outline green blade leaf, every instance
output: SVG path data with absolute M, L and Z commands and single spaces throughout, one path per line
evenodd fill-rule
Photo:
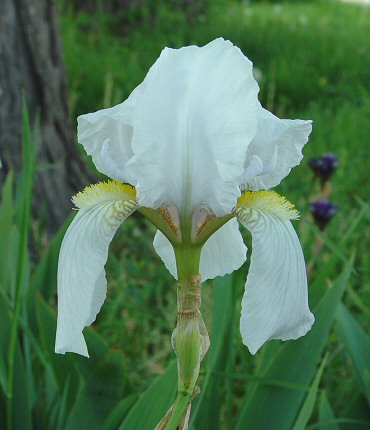
M 320 425 L 319 430 L 339 430 L 339 428 L 336 422 L 335 421 L 335 417 L 328 399 L 324 390 L 321 394 L 320 398 L 319 407 L 319 423 Z
M 292 383 L 308 385 L 313 377 L 317 365 L 324 350 L 334 319 L 337 308 L 347 284 L 353 265 L 353 260 L 351 260 L 328 292 L 323 297 L 314 311 L 316 320 L 312 329 L 306 336 L 295 341 L 286 342 L 274 358 L 262 376 L 268 379 L 282 379 Z M 276 428 L 287 429 L 293 426 L 304 397 L 304 392 L 258 384 L 253 393 L 247 392 L 245 402 L 238 419 L 235 430 L 270 428 Z
M 73 354 L 60 355 L 54 353 L 54 345 L 56 325 L 56 319 L 55 314 L 51 308 L 39 295 L 36 301 L 36 314 L 38 326 L 38 334 L 46 359 L 50 364 L 50 370 L 48 374 L 52 383 L 50 394 L 48 398 L 49 404 L 56 401 L 55 419 L 64 429 L 73 430 L 78 428 L 101 429 L 104 421 L 111 410 L 113 410 L 124 396 L 127 385 L 127 375 L 124 364 L 124 358 L 122 352 L 109 350 L 105 342 L 91 329 L 84 330 L 91 355 L 90 359 Z M 73 381 L 66 392 L 67 381 Z M 64 414 L 61 408 L 69 412 Z M 67 418 L 65 425 L 61 424 Z
M 335 254 L 334 252 L 322 268 L 319 274 L 315 278 L 309 287 L 309 300 L 311 306 L 316 306 L 320 299 L 323 293 L 323 288 L 327 283 L 327 279 L 336 273 L 338 261 L 339 261 L 339 254 L 342 254 L 341 250 L 348 248 L 348 244 L 357 228 L 361 226 L 368 213 L 369 209 L 369 205 L 363 205 L 356 218 L 350 222 L 348 224 L 344 231 L 345 231 L 339 242 L 338 247 L 337 245 L 338 250 Z M 321 234 L 322 238 L 326 244 L 326 236 Z
M 327 360 L 327 355 L 323 360 L 318 370 L 314 380 L 308 393 L 294 425 L 293 430 L 304 430 L 310 419 L 313 411 L 316 400 L 319 387 L 324 368 L 325 368 Z
M 337 310 L 337 317 L 339 336 L 351 358 L 363 393 L 366 397 L 370 406 L 370 382 L 369 378 L 370 370 L 370 338 L 352 316 L 344 305 L 342 303 Z
M 340 422 L 340 430 L 359 430 L 366 429 L 366 430 L 370 428 L 370 413 L 368 404 L 366 399 L 360 390 L 358 384 L 357 384 L 352 391 L 352 396 L 347 407 L 340 413 L 340 417 L 337 418 L 338 422 Z
M 195 425 L 196 428 L 211 428 L 216 430 L 219 423 L 219 417 L 217 413 L 210 414 L 209 410 L 218 411 L 220 408 L 216 406 L 220 404 L 220 377 L 216 372 L 224 370 L 227 360 L 225 356 L 228 350 L 224 348 L 226 337 L 228 333 L 233 315 L 233 293 L 232 276 L 227 276 L 222 278 L 217 278 L 213 283 L 213 312 L 211 336 L 211 346 L 206 356 L 206 360 L 204 366 L 206 370 L 205 376 L 203 380 L 200 384 L 201 390 L 200 395 L 195 398 L 191 418 L 191 425 Z
M 32 429 L 31 409 L 30 400 L 28 396 L 28 390 L 24 388 L 27 386 L 27 375 L 19 343 L 18 338 L 15 345 L 14 358 L 14 367 L 16 370 L 14 374 L 13 407 L 13 425 L 14 430 Z M 0 295 L 0 333 L 1 345 L 0 352 L 1 360 L 5 365 L 10 342 L 11 315 L 9 311 L 9 307 L 3 295 Z M 0 429 L 6 429 L 6 413 L 0 413 Z M 4 392 L 4 399 L 6 395 Z M 6 367 L 4 370 L 8 370 Z
M 124 390 L 126 383 L 126 377 L 123 362 L 123 355 L 121 351 L 108 351 L 95 367 L 89 373 L 85 379 L 85 383 L 80 391 L 72 409 L 69 414 L 67 423 L 65 427 L 66 430 L 84 429 L 101 430 L 104 420 L 109 413 L 118 403 L 124 395 Z
M 112 410 L 102 425 L 100 430 L 116 430 L 119 426 L 137 400 L 138 395 L 137 393 L 133 393 L 119 402 L 117 406 Z
M 5 292 L 6 290 L 5 286 L 9 283 L 9 266 L 11 254 L 9 252 L 10 247 L 11 249 L 12 227 L 14 222 L 13 217 L 13 174 L 11 171 L 7 176 L 2 191 L 2 195 L 0 213 L 0 236 L 1 240 L 0 247 L 0 286 Z
M 17 250 L 15 284 L 11 320 L 11 331 L 9 343 L 8 358 L 7 399 L 7 427 L 9 430 L 13 428 L 13 424 L 17 427 L 17 421 L 22 414 L 18 413 L 16 407 L 19 407 L 16 397 L 16 393 L 20 386 L 26 394 L 28 404 L 22 412 L 28 416 L 31 409 L 28 396 L 29 392 L 33 391 L 32 380 L 33 382 L 32 374 L 27 372 L 24 368 L 24 362 L 19 343 L 18 336 L 18 325 L 21 314 L 22 300 L 22 294 L 28 284 L 29 276 L 28 244 L 31 216 L 31 208 L 33 184 L 35 175 L 34 169 L 36 153 L 32 137 L 31 130 L 25 98 L 23 96 L 22 111 L 23 115 L 22 128 L 22 149 L 23 160 L 21 180 L 17 189 L 17 199 L 16 224 L 19 229 L 20 236 L 19 243 Z M 19 382 L 21 372 L 22 368 L 24 381 Z M 24 349 L 27 359 L 27 348 Z
M 177 388 L 177 369 L 176 362 L 172 362 L 163 374 L 156 378 L 154 382 L 149 387 L 142 395 L 133 407 L 119 428 L 119 430 L 127 430 L 148 429 L 152 430 L 166 414 L 172 403 L 174 401 Z

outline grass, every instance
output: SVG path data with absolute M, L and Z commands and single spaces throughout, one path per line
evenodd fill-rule
M 336 253 L 347 259 L 355 252 L 354 269 L 347 288 L 346 304 L 362 327 L 367 331 L 370 312 L 370 259 L 368 251 L 370 243 L 369 211 L 365 211 L 356 229 L 351 230 L 368 196 L 370 164 L 369 158 L 370 116 L 370 8 L 331 2 L 250 3 L 218 0 L 194 14 L 185 12 L 167 2 L 146 2 L 144 6 L 113 17 L 99 13 L 92 15 L 63 11 L 61 22 L 65 58 L 69 80 L 71 113 L 73 117 L 121 102 L 144 77 L 164 46 L 180 46 L 193 43 L 203 44 L 219 36 L 230 39 L 248 55 L 260 72 L 261 103 L 281 117 L 314 119 L 314 131 L 305 151 L 304 163 L 296 169 L 278 189 L 294 203 L 303 215 L 297 226 L 308 262 L 315 261 L 311 285 L 312 297 L 324 295 L 325 291 L 336 291 L 335 279 L 345 264 L 339 258 L 333 262 Z M 112 245 L 107 266 L 109 284 L 108 297 L 96 324 L 97 331 L 123 360 L 108 355 L 103 357 L 111 365 L 116 358 L 119 362 L 119 372 L 125 374 L 125 394 L 143 391 L 157 374 L 162 374 L 173 356 L 169 339 L 175 324 L 175 284 L 155 253 L 151 243 L 155 230 L 144 220 L 135 214 L 123 224 Z M 256 381 L 268 366 L 265 361 L 279 349 L 279 343 L 273 341 L 253 360 L 241 343 L 238 327 L 241 295 L 248 266 L 248 261 L 233 277 L 206 284 L 203 290 L 203 315 L 214 342 L 219 348 L 204 366 L 201 383 L 207 390 L 199 402 L 204 409 L 194 405 L 199 428 L 217 428 L 215 423 L 208 422 L 207 405 L 220 410 L 219 429 L 232 428 L 235 418 L 245 405 L 245 392 L 251 393 L 259 387 Z M 333 191 L 332 200 L 341 207 L 325 234 L 325 244 L 318 258 L 312 252 L 312 245 L 318 234 L 313 226 L 307 206 L 316 193 L 311 188 L 311 173 L 307 166 L 307 159 L 327 151 L 333 151 L 340 159 L 340 165 L 332 181 Z M 321 381 L 321 389 L 327 396 L 336 416 L 353 417 L 347 410 L 358 391 L 354 368 L 348 355 L 343 352 L 344 343 L 335 330 L 330 335 L 326 348 L 329 356 Z M 82 362 L 72 358 L 63 362 L 58 356 L 56 369 L 74 363 L 78 374 L 84 374 Z M 261 385 L 289 385 L 289 381 L 276 378 L 271 370 L 269 380 Z M 44 396 L 53 407 L 57 401 L 51 394 L 53 385 L 48 378 L 48 387 Z M 42 318 L 48 321 L 52 317 L 38 303 L 37 323 Z M 102 342 L 90 334 L 90 342 L 97 351 L 103 351 Z M 78 392 L 81 405 L 86 390 L 96 391 L 86 382 Z M 319 406 L 325 403 L 318 403 L 311 418 L 311 425 L 319 422 Z M 296 389 L 306 392 L 312 378 L 308 376 Z M 89 360 L 95 376 L 99 376 L 99 362 Z M 303 352 L 312 345 L 304 340 L 296 343 Z M 212 313 L 226 308 L 219 322 Z M 64 415 L 60 413 L 55 419 L 63 429 Z M 54 303 L 49 282 L 44 281 L 49 289 L 50 303 Z M 61 395 L 60 403 L 71 401 L 70 394 L 65 399 Z M 73 420 L 78 423 L 79 416 L 75 407 Z M 246 243 L 250 246 L 250 236 L 244 231 Z M 341 428 L 366 428 L 350 424 Z M 362 422 L 367 417 L 357 413 L 356 417 Z M 343 245 L 343 238 L 348 232 L 350 238 Z M 228 334 L 218 339 L 216 331 Z M 111 373 L 109 381 L 114 381 L 115 373 Z M 311 385 L 311 397 L 317 394 Z M 40 408 L 43 401 L 34 402 Z

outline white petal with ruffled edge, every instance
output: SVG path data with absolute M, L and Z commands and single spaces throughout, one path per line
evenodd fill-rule
M 84 147 L 88 155 L 91 155 L 96 168 L 102 173 L 113 179 L 129 183 L 135 185 L 136 180 L 127 173 L 125 166 L 128 161 L 133 155 L 131 147 L 131 143 L 133 132 L 133 117 L 138 96 L 144 88 L 141 84 L 133 91 L 128 99 L 122 103 L 111 108 L 103 109 L 93 113 L 82 115 L 77 118 L 78 122 L 78 140 Z
M 95 319 L 105 299 L 107 284 L 104 267 L 107 259 L 109 245 L 117 229 L 130 213 L 135 209 L 134 201 L 105 201 L 84 210 L 79 211 L 65 234 L 61 248 L 58 265 L 58 310 L 57 331 L 55 349 L 56 353 L 74 352 L 88 357 L 87 347 L 82 332 L 84 327 L 90 325 Z
M 134 155 L 127 165 L 130 176 L 137 178 L 138 202 L 143 206 L 155 208 L 167 201 L 178 206 L 180 213 L 191 210 L 200 204 L 209 208 L 218 216 L 231 212 L 240 193 L 238 179 L 243 172 L 246 151 L 257 130 L 257 114 L 259 107 L 257 96 L 258 86 L 252 74 L 252 64 L 233 43 L 218 38 L 204 47 L 191 46 L 178 49 L 165 49 L 144 80 L 145 87 L 136 104 L 133 126 L 134 130 L 132 145 Z
M 280 119 L 271 113 L 261 107 L 259 113 L 259 119 L 257 132 L 252 142 L 248 148 L 245 160 L 245 169 L 243 174 L 238 181 L 244 188 L 251 190 L 269 189 L 278 185 L 282 179 L 286 177 L 294 166 L 298 165 L 302 159 L 302 150 L 307 141 L 312 129 L 312 121 Z
M 200 262 L 200 270 L 202 282 L 220 276 L 231 273 L 236 270 L 245 262 L 247 249 L 244 243 L 238 227 L 238 222 L 233 218 L 212 235 L 207 241 L 203 247 Z M 171 274 L 177 279 L 177 270 L 174 250 L 171 244 L 165 236 L 158 230 L 155 236 L 153 243 L 155 250 L 160 257 Z
M 306 334 L 310 329 L 315 320 L 308 306 L 307 281 L 305 263 L 300 243 L 293 227 L 289 220 L 272 213 L 266 213 L 252 209 L 246 217 L 240 222 L 252 232 L 252 248 L 251 265 L 248 275 L 242 305 L 240 328 L 243 341 L 253 355 L 269 339 L 295 339 Z

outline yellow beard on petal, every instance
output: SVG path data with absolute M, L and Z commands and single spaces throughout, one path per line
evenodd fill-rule
M 239 197 L 237 206 L 233 211 L 239 216 L 248 209 L 258 210 L 265 213 L 269 213 L 277 216 L 282 219 L 299 219 L 299 213 L 295 208 L 293 204 L 289 202 L 286 198 L 273 191 L 261 190 L 263 191 L 246 191 Z
M 109 180 L 105 182 L 101 182 L 88 186 L 81 192 L 72 197 L 72 201 L 78 209 L 87 209 L 100 203 L 107 201 L 114 201 L 125 200 L 136 201 L 136 188 L 128 184 L 124 184 L 118 181 Z

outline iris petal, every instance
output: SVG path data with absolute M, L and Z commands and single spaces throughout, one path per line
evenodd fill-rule
M 107 258 L 109 245 L 117 229 L 126 218 L 136 208 L 136 202 L 132 200 L 111 200 L 101 201 L 103 196 L 99 196 L 100 200 L 96 205 L 92 205 L 89 199 L 85 203 L 86 207 L 78 212 L 67 231 L 62 243 L 58 265 L 58 315 L 55 351 L 59 353 L 72 352 L 88 356 L 87 347 L 82 332 L 84 327 L 90 325 L 95 319 L 105 299 L 107 284 L 104 268 Z M 81 202 L 81 195 L 77 201 Z
M 285 209 L 272 208 L 263 212 L 259 209 L 249 208 L 239 211 L 239 221 L 252 232 L 252 256 L 243 299 L 240 326 L 243 341 L 253 355 L 269 339 L 295 339 L 306 334 L 310 329 L 315 320 L 308 306 L 307 281 L 305 264 L 302 249 L 289 217 L 294 217 L 294 211 L 287 205 Z
M 252 142 L 248 148 L 245 160 L 245 170 L 239 181 L 243 188 L 251 190 L 269 189 L 278 185 L 282 179 L 286 177 L 294 166 L 298 165 L 302 159 L 302 150 L 307 141 L 312 129 L 311 121 L 280 119 L 271 113 L 260 107 L 257 132 Z M 262 164 L 260 171 L 255 172 L 254 178 L 250 176 L 251 168 L 254 157 L 258 157 Z
M 135 186 L 135 178 L 131 177 L 125 168 L 126 164 L 133 154 L 131 147 L 132 136 L 133 132 L 133 117 L 138 95 L 144 90 L 142 84 L 133 91 L 128 99 L 124 102 L 111 108 L 100 110 L 96 112 L 78 116 L 78 140 L 84 147 L 88 155 L 91 155 L 96 168 L 102 173 L 109 177 L 124 182 L 128 182 Z
M 156 208 L 165 202 L 171 202 L 177 206 L 181 212 L 188 211 L 200 204 L 209 208 L 218 216 L 231 212 L 240 193 L 238 179 L 243 172 L 246 149 L 256 133 L 259 104 L 257 98 L 258 86 L 252 74 L 252 64 L 237 47 L 222 39 L 218 39 L 203 47 L 191 46 L 179 49 L 165 49 L 144 80 L 145 88 L 136 105 L 133 124 L 134 132 L 132 142 L 132 148 L 134 155 L 127 165 L 130 176 L 137 179 L 138 202 L 143 206 Z

